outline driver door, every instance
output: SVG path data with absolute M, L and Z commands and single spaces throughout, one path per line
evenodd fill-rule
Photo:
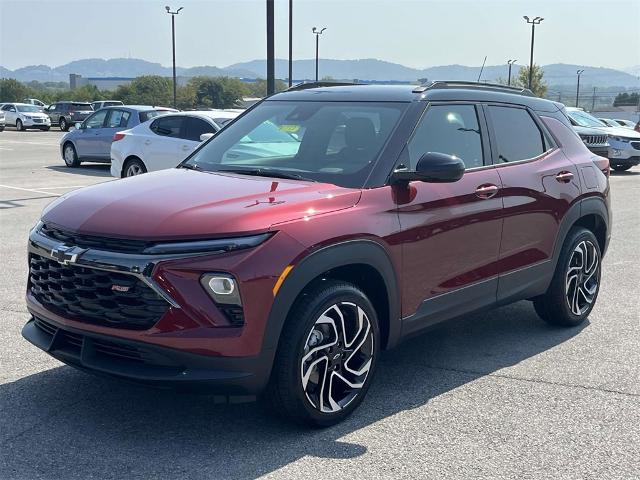
M 91 115 L 83 122 L 75 142 L 78 156 L 81 157 L 100 158 L 99 142 L 100 140 L 100 133 L 104 125 L 108 110 L 101 110 Z
M 431 324 L 495 303 L 498 283 L 498 260 L 502 227 L 502 205 L 500 177 L 492 165 L 487 132 L 482 109 L 472 103 L 453 103 L 449 104 L 431 104 L 425 112 L 404 153 L 404 161 L 410 169 L 414 169 L 420 157 L 427 152 L 438 152 L 456 156 L 464 161 L 466 169 L 462 179 L 453 183 L 428 183 L 416 181 L 410 183 L 398 207 L 403 253 L 402 286 L 403 332 L 417 331 Z

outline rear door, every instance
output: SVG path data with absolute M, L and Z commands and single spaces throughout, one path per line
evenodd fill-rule
M 492 164 L 488 137 L 481 106 L 471 103 L 433 104 L 428 107 L 407 146 L 404 165 L 414 170 L 418 160 L 424 153 L 435 152 L 458 156 L 465 163 L 466 171 L 459 181 L 452 183 L 436 183 L 412 182 L 402 192 L 398 191 L 398 212 L 402 231 L 400 240 L 403 244 L 402 295 L 403 315 L 409 315 L 403 322 L 403 333 L 409 333 L 429 325 L 495 303 L 498 273 L 497 264 L 502 226 L 502 200 L 500 196 L 501 179 Z
M 503 185 L 502 194 L 504 205 L 504 223 L 499 258 L 502 274 L 499 284 L 498 299 L 504 301 L 543 293 L 545 286 L 553 272 L 552 260 L 554 245 L 562 218 L 580 192 L 580 187 L 576 168 L 557 147 L 551 135 L 535 113 L 527 108 L 512 105 L 490 104 L 485 106 L 491 130 L 494 162 Z
M 160 117 L 152 121 L 149 127 L 151 134 L 141 139 L 143 143 L 142 148 L 144 158 L 143 159 L 148 171 L 160 170 L 177 166 L 184 157 L 181 148 L 185 140 L 180 137 L 186 117 L 182 115 L 169 115 Z

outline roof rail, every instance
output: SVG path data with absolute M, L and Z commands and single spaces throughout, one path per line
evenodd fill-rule
M 364 85 L 360 83 L 347 82 L 321 81 L 303 82 L 293 85 L 284 91 L 290 91 L 303 90 L 307 89 L 320 87 L 341 86 L 345 86 Z
M 421 85 L 413 89 L 413 93 L 422 93 L 427 90 L 434 89 L 458 88 L 473 87 L 484 90 L 499 91 L 529 96 L 535 96 L 532 91 L 526 88 L 505 85 L 501 84 L 467 81 L 434 81 L 428 85 Z

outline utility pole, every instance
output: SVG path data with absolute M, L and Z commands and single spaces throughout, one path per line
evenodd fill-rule
M 169 6 L 165 6 L 166 12 L 171 15 L 172 35 L 172 51 L 173 63 L 172 61 L 173 69 L 173 107 L 176 108 L 177 106 L 177 100 L 176 71 L 175 43 L 175 16 L 179 14 L 183 7 L 178 8 L 176 11 L 171 11 L 171 8 Z
M 318 82 L 319 78 L 319 40 L 320 36 L 326 29 L 326 27 L 323 27 L 323 28 L 319 30 L 315 27 L 313 27 L 312 31 L 316 36 L 316 47 L 315 70 L 315 79 L 316 83 Z
M 508 84 L 510 87 L 511 83 L 511 79 L 512 65 L 518 60 L 510 60 L 512 59 L 508 60 Z
M 266 19 L 267 23 L 266 27 L 267 33 L 267 95 L 272 95 L 275 91 L 275 53 L 274 30 L 274 0 L 266 0 Z
M 541 17 L 536 17 L 530 20 L 528 16 L 524 16 L 524 18 L 529 25 L 530 23 L 532 27 L 531 34 L 530 59 L 529 72 L 528 87 L 531 91 L 532 87 L 533 64 L 534 52 L 535 28 L 535 26 L 541 23 L 545 19 Z
M 580 107 L 579 106 L 579 101 L 580 81 L 581 74 L 584 73 L 584 69 L 580 70 L 577 70 L 577 81 L 576 100 L 576 108 Z
M 293 30 L 292 32 L 293 24 L 293 0 L 289 0 L 289 55 L 288 76 L 289 80 L 288 81 L 288 86 L 291 87 L 292 85 L 292 74 L 293 66 L 292 64 L 293 60 L 292 56 L 293 44 Z
M 595 105 L 596 91 L 596 87 L 593 87 L 592 105 L 591 111 L 592 113 L 595 109 Z

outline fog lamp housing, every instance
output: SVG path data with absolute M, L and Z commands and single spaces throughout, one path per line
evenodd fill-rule
M 200 280 L 202 286 L 212 299 L 220 311 L 227 319 L 232 326 L 240 326 L 244 325 L 244 313 L 242 305 L 242 301 L 237 281 L 232 275 L 224 273 L 210 273 L 202 276 Z

